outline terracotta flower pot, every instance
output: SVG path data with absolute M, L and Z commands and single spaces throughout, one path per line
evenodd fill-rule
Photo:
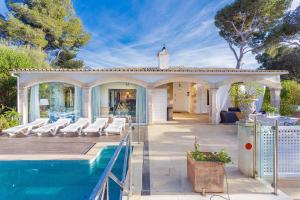
M 187 152 L 187 174 L 188 178 L 192 185 L 195 192 L 208 193 L 220 193 L 224 192 L 224 163 L 218 162 L 200 161 L 196 161 L 192 158 L 191 153 L 192 152 Z

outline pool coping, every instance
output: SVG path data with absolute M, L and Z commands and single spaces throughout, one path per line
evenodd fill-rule
M 116 142 L 97 142 L 84 154 L 1 154 L 0 157 L 0 161 L 5 161 L 24 160 L 88 160 L 89 162 L 93 162 L 97 157 L 100 153 L 103 148 L 110 145 L 117 145 L 120 143 Z

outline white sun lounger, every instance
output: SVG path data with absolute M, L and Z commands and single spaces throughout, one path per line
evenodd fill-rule
M 59 131 L 61 132 L 65 135 L 73 136 L 78 135 L 80 135 L 82 131 L 82 129 L 83 129 L 89 125 L 89 119 L 87 118 L 79 118 L 75 123 L 71 124 L 70 124 L 64 128 Z
M 56 135 L 56 134 L 60 129 L 65 127 L 66 126 L 70 123 L 71 119 L 63 118 L 65 119 L 59 119 L 55 122 L 51 124 L 48 124 L 37 129 L 32 130 L 33 133 L 35 133 L 40 136 L 52 135 L 52 136 Z
M 49 119 L 50 118 L 39 118 L 31 122 L 26 124 L 13 127 L 10 128 L 3 131 L 5 133 L 9 135 L 10 136 L 27 136 L 31 133 L 32 129 L 35 129 L 40 127 L 48 123 Z
M 100 136 L 101 135 L 101 131 L 104 129 L 108 122 L 108 118 L 97 118 L 94 123 L 90 125 L 86 128 L 81 131 L 86 135 L 96 135 Z
M 104 131 L 107 136 L 109 134 L 107 133 L 119 134 L 121 135 L 123 131 L 124 129 L 125 131 L 126 119 L 127 118 L 114 118 L 112 123 L 108 125 L 108 126 Z

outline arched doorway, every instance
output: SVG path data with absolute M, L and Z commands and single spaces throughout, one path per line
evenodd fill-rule
M 191 77 L 174 77 L 167 79 L 158 81 L 154 85 L 155 89 L 160 89 L 161 91 L 166 93 L 167 103 L 167 121 L 173 122 L 186 123 L 209 123 L 209 109 L 210 111 L 209 91 L 210 85 L 206 82 L 200 79 L 195 78 Z M 165 98 L 162 95 L 161 98 Z

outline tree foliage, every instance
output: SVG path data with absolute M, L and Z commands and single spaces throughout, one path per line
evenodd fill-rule
M 84 31 L 81 21 L 75 14 L 72 4 L 70 0 L 25 0 L 21 1 L 13 0 L 7 0 L 6 4 L 9 10 L 9 14 L 8 19 L 0 21 L 0 26 L 3 38 L 13 42 L 18 45 L 21 44 L 30 45 L 34 47 L 40 48 L 46 52 L 47 52 L 52 61 L 52 64 L 57 62 L 55 60 L 62 59 L 57 56 L 61 56 L 61 52 L 73 55 L 72 60 L 64 60 L 67 62 L 60 65 L 63 66 L 72 66 L 69 64 L 73 64 L 77 69 L 81 62 L 74 60 L 77 50 L 89 41 L 90 37 L 88 33 Z
M 261 64 L 260 69 L 275 70 L 288 70 L 289 74 L 282 76 L 282 79 L 288 80 L 290 79 L 295 81 L 300 82 L 300 19 L 300 5 L 296 10 L 288 12 L 283 18 L 279 20 L 277 24 L 276 24 L 262 41 L 262 46 L 261 51 L 262 53 L 256 56 L 257 61 Z
M 17 94 L 16 93 L 16 79 L 10 76 L 10 71 L 14 69 L 25 68 L 46 68 L 50 66 L 45 62 L 46 54 L 40 50 L 31 48 L 27 46 L 19 47 L 9 47 L 4 45 L 0 45 L 0 95 L 1 93 L 0 100 L 0 104 L 10 107 L 15 107 L 16 105 Z
M 282 19 L 279 20 L 279 21 L 270 31 L 266 38 L 265 39 L 264 44 L 264 48 L 271 48 L 275 45 L 276 46 L 280 45 L 296 47 L 300 48 L 300 6 L 299 6 L 293 11 L 288 12 Z
M 21 3 L 16 3 L 16 1 L 7 1 L 7 5 L 11 15 L 4 25 L 4 30 L 5 28 L 8 37 L 15 40 L 21 41 L 28 44 L 48 50 L 65 49 L 71 49 L 78 48 L 85 44 L 89 39 L 89 34 L 84 31 L 80 19 L 76 17 L 70 0 L 26 0 Z
M 281 115 L 292 115 L 296 110 L 296 105 L 300 105 L 300 84 L 295 81 L 289 80 L 285 80 L 287 81 L 282 81 L 281 99 L 280 112 Z
M 60 53 L 55 60 L 51 61 L 53 62 L 51 63 L 54 68 L 58 67 L 62 68 L 71 69 L 76 69 L 83 68 L 84 66 L 84 62 L 80 60 L 76 60 L 76 54 L 70 51 L 61 51 Z
M 240 69 L 244 55 L 252 51 L 258 44 L 256 43 L 258 38 L 262 37 L 274 24 L 277 20 L 283 16 L 285 10 L 290 6 L 291 0 L 236 0 L 231 4 L 226 6 L 218 12 L 215 18 L 215 24 L 219 29 L 219 34 L 228 42 L 229 46 L 235 57 L 237 63 L 235 67 Z
M 276 70 L 288 70 L 289 74 L 283 75 L 280 77 L 284 80 L 294 80 L 300 82 L 300 48 L 290 48 L 286 46 L 282 46 L 278 48 L 272 48 L 266 51 L 261 54 L 256 56 L 256 58 L 261 65 L 259 69 Z

